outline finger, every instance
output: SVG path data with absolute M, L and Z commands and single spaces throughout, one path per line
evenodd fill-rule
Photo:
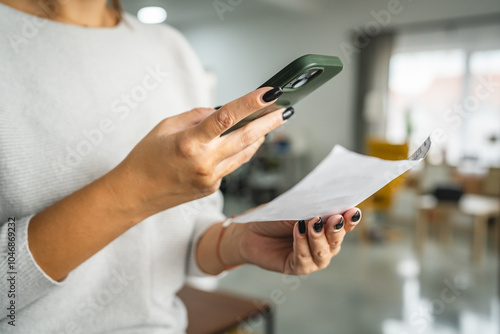
M 219 179 L 233 172 L 237 169 L 242 165 L 248 162 L 255 154 L 263 143 L 265 139 L 263 136 L 254 143 L 243 150 L 234 155 L 233 155 L 219 163 L 214 172 L 214 173 Z
M 181 123 L 190 125 L 194 125 L 199 123 L 215 112 L 215 109 L 209 108 L 196 108 L 189 111 L 177 115 L 177 117 Z
M 331 258 L 330 246 L 327 240 L 326 236 L 324 232 L 324 223 L 320 217 L 311 219 L 308 223 L 308 239 L 310 250 L 311 255 L 315 264 L 321 269 L 327 267 L 330 262 Z
M 256 90 L 237 99 L 223 106 L 200 124 L 199 125 L 199 131 L 202 136 L 202 140 L 209 141 L 219 136 L 242 119 L 254 112 L 273 103 L 275 99 L 283 93 L 280 87 L 275 88 L 265 87 Z
M 288 274 L 302 275 L 303 274 L 308 274 L 312 272 L 316 269 L 316 266 L 312 260 L 308 241 L 307 224 L 303 219 L 295 224 L 293 233 L 294 237 L 293 246 L 293 255 L 290 267 L 292 272 Z
M 166 126 L 164 128 L 170 134 L 182 131 L 190 127 L 194 126 L 198 124 L 208 117 L 209 115 L 213 114 L 215 110 L 210 108 L 196 108 L 191 110 L 166 119 L 163 121 Z
M 330 249 L 331 255 L 333 256 L 337 255 L 340 251 L 341 245 L 343 241 L 344 237 L 346 233 L 344 226 L 345 226 L 345 219 L 340 215 L 331 215 L 327 220 L 325 226 L 325 232 L 328 242 Z
M 282 115 L 285 108 L 281 108 L 277 110 L 253 121 L 246 125 L 242 128 L 232 132 L 225 136 L 219 138 L 221 145 L 218 151 L 219 155 L 218 159 L 223 159 L 238 153 L 262 138 L 269 132 L 282 125 L 284 121 Z
M 343 214 L 343 216 L 345 220 L 345 227 L 346 231 L 350 231 L 353 230 L 356 225 L 360 222 L 362 214 L 360 209 L 355 207 L 348 210 Z

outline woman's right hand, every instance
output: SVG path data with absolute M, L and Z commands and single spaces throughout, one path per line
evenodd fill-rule
M 197 108 L 179 115 L 165 119 L 156 126 L 130 153 L 125 160 L 106 176 L 110 188 L 136 223 L 153 214 L 186 202 L 211 194 L 219 188 L 222 177 L 234 171 L 252 157 L 263 142 L 267 133 L 283 124 L 283 108 L 255 120 L 245 126 L 222 137 L 220 135 L 244 118 L 254 112 L 273 103 L 275 99 L 281 95 L 281 89 L 272 89 L 268 87 L 258 89 L 223 106 L 217 110 L 206 108 Z

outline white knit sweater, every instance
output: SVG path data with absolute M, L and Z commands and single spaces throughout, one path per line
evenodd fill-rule
M 140 139 L 148 133 L 160 120 L 198 106 L 209 106 L 208 90 L 205 86 L 204 71 L 197 57 L 180 34 L 168 26 L 146 26 L 127 15 L 124 22 L 113 28 L 87 28 L 53 22 L 20 12 L 0 4 L 0 305 L 0 333 L 183 333 L 186 325 L 186 311 L 174 294 L 183 284 L 187 274 L 202 275 L 193 258 L 192 245 L 210 224 L 223 219 L 221 195 L 217 193 L 204 199 L 182 205 L 155 215 L 129 230 L 70 273 L 63 282 L 55 282 L 40 269 L 31 255 L 27 241 L 27 227 L 32 216 L 43 209 L 103 175 L 120 162 Z M 8 225 L 9 218 L 15 219 L 15 235 Z

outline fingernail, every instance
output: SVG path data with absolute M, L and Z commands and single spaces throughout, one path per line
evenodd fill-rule
M 282 116 L 284 121 L 290 118 L 294 113 L 294 109 L 293 107 L 289 107 L 283 112 Z
M 300 234 L 304 234 L 306 230 L 305 220 L 304 222 L 304 220 L 300 220 L 298 223 L 298 227 L 299 231 Z
M 281 87 L 276 87 L 268 91 L 262 96 L 262 100 L 266 103 L 270 102 L 276 99 L 283 94 Z
M 351 220 L 354 222 L 355 222 L 359 221 L 360 217 L 360 213 L 359 210 L 352 216 Z
M 320 233 L 322 229 L 323 225 L 323 223 L 321 218 L 321 216 L 317 222 L 313 224 L 313 229 L 314 229 L 316 233 Z
M 213 109 L 217 110 L 220 109 L 222 106 L 218 106 Z
M 342 216 L 340 222 L 335 225 L 334 227 L 336 231 L 341 230 L 344 225 L 344 219 Z

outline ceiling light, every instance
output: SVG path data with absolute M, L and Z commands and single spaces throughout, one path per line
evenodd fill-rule
M 149 6 L 151 7 L 146 7 L 142 8 L 138 11 L 137 16 L 139 20 L 140 21 L 147 24 L 156 24 L 161 23 L 165 21 L 167 17 L 167 13 L 165 9 L 161 7 L 153 6 Z

